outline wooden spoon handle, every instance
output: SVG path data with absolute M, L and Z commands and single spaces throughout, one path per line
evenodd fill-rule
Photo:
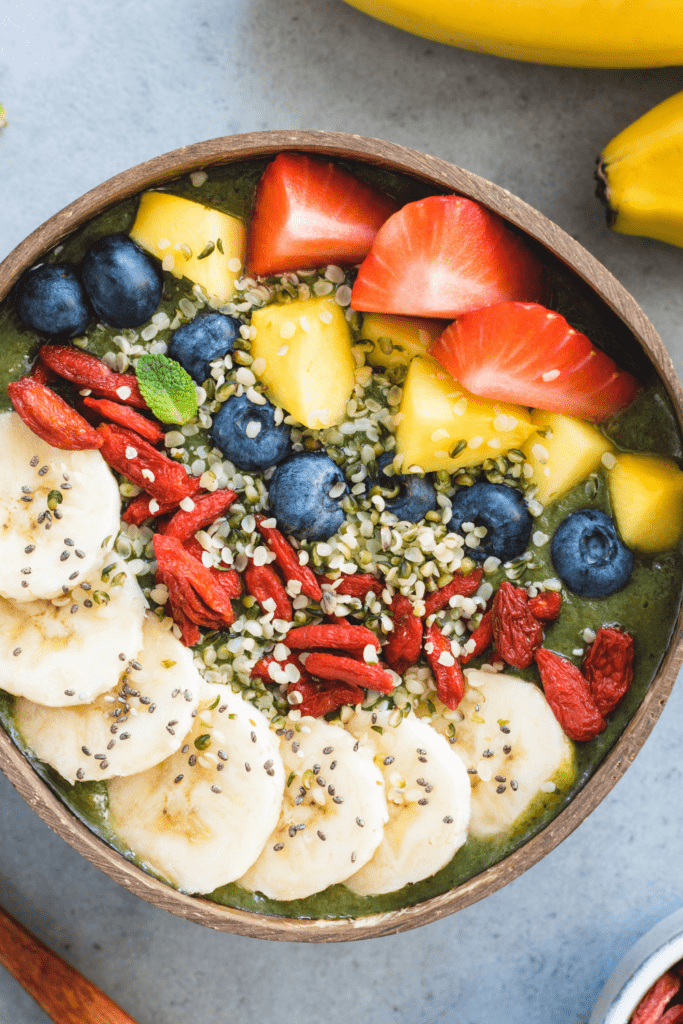
M 51 950 L 0 907 L 0 961 L 41 1007 L 58 1024 L 136 1024 L 136 1022 L 99 989 L 58 955 Z

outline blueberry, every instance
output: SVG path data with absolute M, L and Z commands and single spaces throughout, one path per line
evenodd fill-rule
M 386 476 L 380 471 L 379 482 L 383 488 L 395 488 L 398 484 L 399 492 L 394 498 L 385 498 L 387 510 L 397 516 L 399 520 L 416 523 L 421 521 L 429 511 L 435 510 L 437 505 L 435 488 L 427 477 L 421 477 L 415 474 Z M 393 453 L 386 452 L 378 460 L 378 464 L 381 471 L 393 460 Z
M 163 282 L 161 273 L 151 258 L 126 235 L 118 234 L 102 238 L 93 244 L 84 258 L 82 269 L 83 283 L 98 317 L 106 323 L 119 328 L 139 326 L 151 317 L 159 306 L 162 296 Z
M 265 469 L 281 462 L 290 453 L 290 433 L 287 425 L 275 423 L 275 407 L 269 402 L 259 406 L 244 395 L 232 397 L 225 402 L 215 416 L 211 433 L 216 446 L 238 467 L 249 472 Z
M 70 337 L 83 333 L 88 325 L 91 315 L 86 294 L 73 266 L 68 264 L 44 264 L 23 277 L 17 290 L 17 311 L 23 322 L 33 329 L 53 335 L 63 335 Z
M 559 577 L 573 592 L 582 597 L 605 597 L 621 589 L 629 582 L 634 566 L 634 555 L 621 541 L 611 518 L 603 512 L 591 509 L 582 509 L 568 515 L 560 524 L 553 537 L 551 545 L 551 557 Z
M 198 384 L 202 384 L 210 375 L 210 361 L 223 357 L 233 350 L 235 340 L 240 337 L 240 321 L 232 317 L 218 313 L 201 314 L 177 330 L 172 337 L 169 348 L 169 355 L 180 363 Z
M 330 491 L 345 481 L 343 473 L 325 452 L 305 452 L 293 455 L 279 466 L 269 484 L 270 503 L 281 530 L 296 537 L 313 541 L 326 540 L 340 528 L 346 515 L 338 503 L 347 491 L 346 485 L 336 497 L 330 497 Z
M 462 487 L 452 499 L 453 515 L 448 529 L 465 536 L 461 524 L 468 523 L 485 527 L 487 531 L 477 547 L 466 547 L 466 554 L 481 562 L 491 555 L 505 562 L 523 554 L 529 543 L 533 521 L 522 493 L 511 486 L 479 482 L 468 488 Z

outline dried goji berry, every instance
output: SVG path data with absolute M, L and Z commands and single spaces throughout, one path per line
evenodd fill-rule
M 153 444 L 158 444 L 164 441 L 165 433 L 159 424 L 137 412 L 131 407 L 106 399 L 97 399 L 89 397 L 83 397 L 83 404 L 98 414 L 103 418 L 133 430 Z
M 69 345 L 51 344 L 42 346 L 39 353 L 40 361 L 57 375 L 71 382 L 81 389 L 86 389 L 108 398 L 141 408 L 148 408 L 141 394 L 136 377 L 131 374 L 118 373 L 112 370 L 99 358 Z
M 494 642 L 503 660 L 513 667 L 520 668 L 528 667 L 532 663 L 535 650 L 540 647 L 543 641 L 543 632 L 541 624 L 529 609 L 527 591 L 523 588 L 516 588 L 508 581 L 503 581 L 493 600 L 492 609 L 492 629 Z
M 395 687 L 393 678 L 380 663 L 373 665 L 358 661 L 348 657 L 325 653 L 314 652 L 308 655 L 305 662 L 307 672 L 322 679 L 350 683 L 366 688 L 377 690 L 384 693 L 392 693 Z
M 131 500 L 121 518 L 129 524 L 141 525 L 146 520 L 150 518 L 158 518 L 178 510 L 178 501 L 163 502 L 159 501 L 146 491 Z M 202 489 L 199 478 L 188 477 L 189 497 L 195 498 L 196 494 Z M 152 503 L 152 509 L 149 508 Z
M 286 665 L 294 665 L 298 670 L 300 674 L 301 680 L 310 680 L 310 676 L 301 662 L 297 654 L 292 653 L 283 660 L 279 661 L 272 655 L 268 655 L 260 659 L 253 667 L 250 674 L 252 678 L 259 678 L 268 683 L 281 682 L 273 676 L 271 669 L 274 667 L 284 671 Z
M 384 657 L 391 668 L 400 675 L 404 674 L 408 668 L 418 663 L 422 648 L 423 625 L 421 618 L 414 614 L 414 607 L 408 598 L 400 594 L 396 594 L 392 600 L 391 609 L 393 617 L 393 629 L 389 635 L 389 640 L 383 651 Z
M 483 569 L 475 568 L 471 573 L 467 574 L 456 573 L 451 583 L 430 593 L 425 599 L 426 616 L 436 613 L 448 605 L 451 598 L 457 595 L 471 597 L 478 589 L 483 578 Z
M 62 450 L 90 450 L 102 448 L 103 442 L 99 435 L 85 419 L 54 392 L 34 377 L 23 377 L 7 386 L 7 392 L 16 412 L 33 433 L 52 446 Z
M 658 979 L 641 1000 L 630 1019 L 631 1024 L 660 1024 L 662 1014 L 670 1000 L 678 993 L 681 983 L 679 978 L 668 970 L 663 976 Z
M 343 575 L 338 580 L 333 580 L 326 576 L 319 574 L 318 579 L 321 584 L 333 585 L 335 594 L 354 597 L 364 601 L 368 593 L 372 592 L 378 596 L 383 592 L 385 585 L 378 577 L 368 573 Z
M 194 623 L 213 629 L 230 626 L 234 621 L 235 617 L 229 598 L 208 569 L 181 545 L 178 539 L 156 534 L 153 541 L 158 567 L 157 580 L 161 575 L 163 583 L 168 587 L 171 604 L 179 606 L 183 613 Z
M 491 621 L 492 617 L 491 609 L 483 615 L 479 626 L 473 631 L 467 641 L 474 641 L 475 645 L 473 650 L 468 653 L 461 654 L 459 659 L 461 664 L 466 664 L 474 658 L 481 654 L 488 648 L 492 641 L 493 636 L 492 623 Z
M 670 1008 L 659 1018 L 657 1020 L 656 1024 L 682 1024 L 683 1020 L 683 1005 L 679 1004 Z
M 296 705 L 302 716 L 319 717 L 336 710 L 340 707 L 348 704 L 353 705 L 361 703 L 364 698 L 364 691 L 356 686 L 347 684 L 337 685 L 330 687 L 320 687 L 314 692 L 310 692 L 308 687 L 304 688 L 298 682 L 288 689 L 288 693 L 296 691 L 301 692 L 304 697 L 302 703 Z
M 145 440 L 133 431 L 115 424 L 102 423 L 97 429 L 104 442 L 101 448 L 101 453 L 109 465 L 134 483 L 143 488 L 158 502 L 178 502 L 196 493 L 196 484 L 193 477 L 189 476 L 184 467 L 157 450 Z
M 627 632 L 614 628 L 601 628 L 587 652 L 582 665 L 582 671 L 588 683 L 592 695 L 601 714 L 605 716 L 615 709 L 628 691 L 633 679 L 634 645 L 633 637 Z
M 290 623 L 293 619 L 292 606 L 281 579 L 271 565 L 256 566 L 251 559 L 243 573 L 244 581 L 248 592 L 255 598 L 261 609 L 265 613 L 274 611 L 274 617 Z M 266 607 L 266 601 L 274 601 L 275 609 Z
M 373 632 L 364 626 L 328 624 L 320 624 L 299 627 L 292 630 L 287 634 L 286 643 L 292 649 L 304 650 L 321 647 L 346 651 L 350 648 L 362 648 L 370 644 L 378 650 L 380 646 L 379 640 Z
M 56 375 L 46 366 L 39 360 L 37 360 L 32 369 L 30 375 L 32 379 L 46 385 L 52 382 L 56 379 Z
M 315 601 L 320 601 L 322 597 L 322 592 L 315 575 L 307 566 L 301 565 L 294 549 L 281 532 L 275 528 L 267 527 L 263 525 L 268 519 L 262 515 L 256 515 L 256 525 L 270 549 L 275 554 L 277 563 L 284 575 L 286 580 L 297 580 L 302 583 L 301 593 Z
M 198 531 L 204 529 L 225 513 L 236 498 L 236 492 L 224 489 L 193 497 L 194 507 L 192 511 L 179 510 L 170 521 L 164 531 L 165 535 L 175 537 L 183 542 L 190 539 Z
M 556 620 L 560 613 L 562 602 L 562 595 L 556 591 L 546 591 L 529 600 L 528 605 L 529 609 L 536 618 L 542 622 L 550 622 Z
M 535 652 L 535 659 L 538 666 L 547 702 L 566 735 L 577 741 L 587 741 L 592 739 L 606 728 L 606 722 L 596 706 L 586 681 L 579 670 L 570 661 L 547 649 L 541 648 Z
M 168 608 L 168 612 L 180 630 L 180 638 L 183 644 L 189 648 L 200 642 L 201 636 L 199 628 L 195 623 L 190 621 L 179 606 L 173 605 L 169 597 Z M 162 582 L 161 577 L 158 582 Z
M 442 703 L 452 710 L 457 708 L 464 694 L 465 686 L 465 679 L 460 663 L 453 656 L 450 641 L 435 623 L 425 629 L 425 653 L 435 679 L 437 694 Z M 441 660 L 443 655 L 447 655 L 445 659 Z
M 242 594 L 242 586 L 240 576 L 235 570 L 227 568 L 221 569 L 214 565 L 206 566 L 217 584 L 229 599 L 236 599 Z M 203 564 L 203 549 L 196 539 L 192 536 L 189 540 L 182 542 L 185 550 Z

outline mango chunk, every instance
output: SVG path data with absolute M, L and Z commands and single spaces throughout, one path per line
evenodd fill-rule
M 201 286 L 208 296 L 227 302 L 233 294 L 235 282 L 239 277 L 245 259 L 246 231 L 244 224 L 238 219 L 196 202 L 161 192 L 150 191 L 142 194 L 136 219 L 129 235 L 137 244 L 161 260 L 163 269 L 168 270 L 177 278 L 184 277 Z
M 367 361 L 371 366 L 384 367 L 398 364 L 407 365 L 415 355 L 427 355 L 427 348 L 444 330 L 445 322 L 441 320 L 373 313 L 364 314 L 360 335 L 361 339 L 372 341 L 374 347 L 366 356 Z
M 653 553 L 668 550 L 676 546 L 683 532 L 683 473 L 672 459 L 642 454 L 632 454 L 624 453 L 619 455 L 608 477 L 609 492 L 613 515 L 624 543 L 631 549 L 646 553 Z
M 344 417 L 346 404 L 355 386 L 354 363 L 351 332 L 343 311 L 333 298 L 327 296 L 278 305 L 271 305 L 255 310 L 252 316 L 252 325 L 257 331 L 252 344 L 255 372 L 268 387 L 271 399 L 307 427 L 322 428 L 339 423 Z
M 400 419 L 397 429 L 397 452 L 402 455 L 401 472 L 408 473 L 413 465 L 427 471 L 445 470 L 452 472 L 462 467 L 477 465 L 488 459 L 503 455 L 511 448 L 519 448 L 534 429 L 527 408 L 478 397 L 467 391 L 445 371 L 439 363 L 430 357 L 415 356 L 410 364 L 399 409 Z M 463 442 L 467 442 L 455 456 L 449 454 Z
M 543 437 L 534 432 L 528 439 L 522 449 L 534 473 L 528 481 L 538 487 L 537 498 L 544 506 L 556 500 L 598 468 L 604 455 L 613 451 L 612 444 L 596 426 L 583 420 L 557 413 L 533 410 L 531 414 L 531 422 L 540 430 L 550 430 L 551 436 Z

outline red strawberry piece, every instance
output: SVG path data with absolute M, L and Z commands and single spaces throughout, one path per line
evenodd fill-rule
M 595 347 L 587 337 L 573 328 L 561 315 L 535 303 L 504 302 L 463 315 L 433 343 L 429 351 L 465 388 L 482 397 L 514 403 L 600 422 L 607 420 L 629 404 L 640 390 L 640 385 L 631 374 L 619 368 L 610 357 Z
M 34 377 L 24 377 L 8 385 L 7 392 L 16 412 L 33 433 L 52 446 L 62 450 L 90 450 L 102 448 L 103 440 L 91 425 L 59 396 L 39 380 Z
M 281 153 L 266 169 L 257 188 L 254 213 L 249 230 L 249 250 L 247 264 L 252 272 L 263 276 L 328 264 L 357 264 L 366 256 L 378 229 L 396 209 L 395 201 L 361 182 L 337 165 L 301 154 Z
M 474 201 L 458 196 L 433 196 L 406 205 L 389 219 L 378 232 L 369 254 L 361 266 L 352 294 L 352 308 L 359 310 L 451 319 L 468 311 L 508 300 L 537 301 L 545 297 L 546 277 L 543 265 L 501 218 Z

